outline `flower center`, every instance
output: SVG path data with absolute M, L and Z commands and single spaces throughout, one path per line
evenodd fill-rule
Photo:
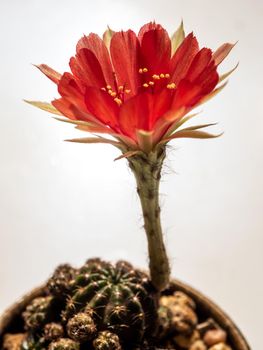
M 166 79 L 165 85 L 166 83 L 166 88 L 171 90 L 172 89 L 176 89 L 176 84 L 173 82 L 168 83 L 168 82 L 170 78 L 170 74 L 168 73 L 152 74 L 150 77 L 148 73 L 148 68 L 144 67 L 139 69 L 139 74 L 145 75 L 144 83 L 141 85 L 145 88 L 149 88 L 150 87 L 153 89 L 156 84 L 159 83 L 163 83 Z
M 153 93 L 156 86 L 161 84 L 162 88 L 164 85 L 167 89 L 171 90 L 176 89 L 176 84 L 173 82 L 169 82 L 170 78 L 170 74 L 169 73 L 165 73 L 155 74 L 150 75 L 149 72 L 148 68 L 145 67 L 138 70 L 139 74 L 143 75 L 142 83 L 142 87 L 146 89 L 150 87 Z M 107 85 L 101 88 L 101 90 L 107 92 L 114 100 L 119 106 L 124 102 L 125 94 L 128 94 L 132 91 L 126 87 L 127 86 L 117 84 L 116 76 L 115 75 L 114 83 L 114 87 L 110 86 L 112 85 Z
M 105 86 L 107 87 L 102 87 L 101 90 L 107 92 L 114 100 L 119 106 L 123 103 L 124 97 L 125 94 L 129 94 L 131 91 L 131 90 L 126 88 L 122 85 L 118 86 L 117 83 L 114 90 L 110 85 Z

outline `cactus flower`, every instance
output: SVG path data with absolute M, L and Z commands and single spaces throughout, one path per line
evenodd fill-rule
M 166 144 L 173 139 L 185 137 L 192 138 L 209 138 L 218 136 L 201 130 L 213 123 L 184 127 L 184 123 L 197 114 L 189 114 L 192 110 L 218 93 L 226 84 L 225 80 L 237 67 L 220 76 L 217 70 L 219 65 L 229 53 L 234 45 L 229 43 L 222 44 L 215 52 L 208 48 L 201 48 L 192 32 L 186 36 L 182 23 L 171 38 L 161 24 L 149 23 L 142 27 L 137 36 L 132 30 L 115 32 L 108 28 L 101 39 L 96 33 L 82 37 L 77 44 L 76 55 L 69 62 L 71 72 L 60 74 L 44 64 L 37 66 L 44 74 L 56 84 L 61 97 L 49 103 L 34 101 L 26 101 L 31 104 L 47 111 L 58 115 L 56 119 L 74 124 L 76 128 L 93 134 L 94 136 L 67 140 L 72 142 L 89 143 L 109 143 L 120 149 L 122 153 L 118 159 L 126 157 L 135 176 L 139 198 L 141 203 L 148 244 L 149 264 L 151 280 L 157 291 L 165 289 L 169 283 L 170 267 L 164 243 L 160 217 L 159 188 L 162 167 L 165 156 Z
M 129 156 L 141 151 L 147 153 L 175 138 L 185 137 L 200 138 L 207 138 L 216 136 L 200 130 L 213 124 L 198 125 L 182 129 L 182 125 L 192 117 L 189 113 L 192 109 L 212 97 L 224 87 L 225 83 L 219 85 L 233 70 L 220 77 L 217 71 L 218 66 L 231 50 L 234 45 L 229 43 L 223 44 L 214 52 L 207 48 L 199 48 L 198 42 L 192 32 L 185 37 L 182 23 L 171 39 L 161 24 L 150 23 L 143 25 L 137 36 L 132 30 L 116 32 L 109 29 L 103 34 L 103 39 L 92 33 L 81 38 L 77 44 L 76 55 L 70 59 L 69 64 L 71 72 L 60 74 L 44 64 L 37 66 L 41 71 L 57 85 L 60 98 L 53 100 L 51 104 L 41 102 L 27 101 L 52 113 L 62 115 L 69 119 L 57 119 L 75 124 L 77 129 L 92 133 L 97 136 L 68 140 L 85 143 L 110 143 L 119 148 L 125 155 Z M 110 139 L 96 134 L 111 135 Z

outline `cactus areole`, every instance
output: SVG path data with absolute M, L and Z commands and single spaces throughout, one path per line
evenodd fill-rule
M 178 138 L 211 138 L 219 136 L 203 131 L 203 128 L 214 125 L 210 123 L 185 127 L 184 124 L 197 115 L 197 113 L 188 114 L 194 109 L 220 92 L 226 84 L 225 79 L 233 72 L 236 67 L 221 76 L 218 73 L 218 66 L 230 52 L 234 45 L 229 43 L 222 44 L 215 52 L 208 48 L 200 48 L 196 37 L 191 33 L 186 36 L 182 23 L 171 38 L 161 25 L 151 22 L 143 26 L 137 35 L 132 30 L 116 32 L 108 28 L 102 38 L 92 33 L 81 38 L 77 44 L 75 56 L 71 57 L 69 64 L 71 72 L 60 74 L 43 63 L 36 67 L 57 85 L 60 97 L 50 103 L 35 101 L 26 101 L 29 103 L 55 115 L 57 120 L 73 124 L 78 129 L 94 135 L 66 141 L 85 143 L 106 143 L 117 147 L 122 153 L 117 159 L 126 158 L 135 177 L 143 214 L 145 231 L 147 236 L 148 244 L 150 276 L 152 283 L 158 291 L 164 290 L 169 283 L 170 269 L 163 238 L 160 218 L 159 187 L 163 162 L 165 158 L 167 143 Z

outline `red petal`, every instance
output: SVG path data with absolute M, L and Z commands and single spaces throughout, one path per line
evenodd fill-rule
M 141 68 L 146 68 L 150 71 L 151 75 L 154 74 L 169 73 L 169 65 L 171 54 L 171 41 L 168 34 L 166 30 L 159 26 L 154 29 L 149 30 L 144 33 L 141 40 Z
M 82 121 L 91 123 L 95 126 L 101 129 L 103 127 L 98 123 L 100 123 L 96 118 L 88 114 L 86 111 L 84 112 L 77 106 L 71 103 L 71 101 L 70 101 L 65 98 L 60 98 L 62 99 L 57 99 L 52 101 L 52 105 L 58 110 L 65 116 L 71 120 L 76 121 Z M 62 119 L 58 118 L 56 118 L 60 120 Z
M 70 61 L 70 66 L 72 73 L 85 83 L 87 85 L 96 87 L 101 88 L 107 85 L 103 74 L 101 66 L 98 60 L 92 51 L 88 49 L 84 48 L 79 50 L 75 59 L 73 56 Z
M 119 108 L 117 104 L 109 94 L 96 88 L 88 87 L 86 93 L 85 97 L 85 101 L 88 111 L 104 124 L 116 130 L 118 129 L 118 120 Z
M 198 51 L 198 43 L 196 39 L 193 35 L 193 33 L 190 33 L 184 40 L 180 46 L 176 51 L 174 55 L 171 60 L 171 81 L 175 83 L 176 84 L 178 84 L 180 80 L 184 78 L 194 58 Z
M 204 63 L 199 65 L 194 63 L 193 65 L 196 69 L 191 70 L 189 74 L 190 80 L 185 79 L 181 80 L 175 93 L 174 98 L 172 105 L 172 110 L 176 111 L 183 107 L 187 109 L 194 107 L 203 97 L 211 92 L 217 84 L 219 79 L 218 74 L 216 71 L 216 67 L 212 60 L 203 70 L 203 66 L 205 66 L 205 60 L 201 60 L 200 62 Z M 200 53 L 200 57 L 202 56 Z
M 188 81 L 193 81 L 203 72 L 210 62 L 211 60 L 212 55 L 212 51 L 210 49 L 204 48 L 198 52 L 194 58 L 188 71 L 185 77 L 185 79 L 190 80 Z
M 169 110 L 171 106 L 174 90 L 164 89 L 159 92 L 154 94 L 153 117 L 153 121 L 152 119 L 153 125 Z
M 141 42 L 142 39 L 145 33 L 151 30 L 159 29 L 163 29 L 161 25 L 159 24 L 154 23 L 156 22 L 150 22 L 148 23 L 141 27 L 141 28 L 138 34 L 139 41 Z
M 53 106 L 63 114 L 63 115 L 72 120 L 86 120 L 81 118 L 77 114 L 73 112 L 72 107 L 72 103 L 65 98 L 62 98 L 54 100 L 51 102 Z
M 153 143 L 158 143 L 161 138 L 162 138 L 170 124 L 168 123 L 166 118 L 165 117 L 166 113 L 170 111 L 174 93 L 174 90 L 162 89 L 159 93 L 154 95 L 155 96 L 154 103 L 154 114 L 153 127 L 154 131 L 153 138 Z
M 125 134 L 134 139 L 136 139 L 136 129 L 151 130 L 151 119 L 153 106 L 153 102 L 152 95 L 147 92 L 137 95 L 130 99 L 122 105 L 120 110 L 119 121 L 121 129 Z
M 195 57 L 193 61 L 185 78 L 186 79 L 198 85 L 202 88 L 202 94 L 204 95 L 211 92 L 217 84 L 219 77 L 216 71 L 217 67 L 212 59 L 212 53 L 210 49 L 202 48 Z
M 219 78 L 218 74 L 216 70 L 217 67 L 215 66 L 213 60 L 206 68 L 198 77 L 195 81 L 195 84 L 199 84 L 202 88 L 202 94 L 205 95 L 209 93 L 214 89 L 217 84 L 219 80 Z
M 130 89 L 132 95 L 137 93 L 139 82 L 139 76 L 138 72 L 139 68 L 139 43 L 137 37 L 133 31 L 130 30 L 126 32 L 116 32 L 112 37 L 110 46 L 111 56 L 114 68 L 116 73 L 117 79 L 119 85 L 125 86 L 126 89 Z
M 202 95 L 202 87 L 187 80 L 181 80 L 176 91 L 173 102 L 172 106 L 172 110 L 177 110 L 181 108 L 182 107 L 190 107 L 195 105 L 200 99 Z
M 86 110 L 86 107 L 84 101 L 84 92 L 78 81 L 77 81 L 75 77 L 70 74 L 71 73 L 65 72 L 67 73 L 64 73 L 59 83 L 58 87 L 58 91 L 62 97 L 66 97 L 66 99 L 75 105 L 79 106 L 81 110 Z
M 114 80 L 112 64 L 111 65 L 110 56 L 108 50 L 106 47 L 104 41 L 96 34 L 92 33 L 80 39 L 77 45 L 77 52 L 84 48 L 88 49 L 93 52 L 99 62 L 106 81 L 108 85 L 114 85 Z
M 51 68 L 47 65 L 43 64 L 39 64 L 41 65 L 36 65 L 37 68 L 51 80 L 55 83 L 58 84 L 60 79 L 61 79 L 61 74 L 57 72 Z
M 58 92 L 63 96 L 80 98 L 82 96 L 82 92 L 81 87 L 74 76 L 71 74 L 67 72 L 63 74 L 58 86 Z
M 185 77 L 185 79 L 197 86 L 199 85 L 201 90 L 200 91 L 201 94 L 204 95 L 211 92 L 217 84 L 218 80 L 218 75 L 216 71 L 216 67 L 212 58 L 212 51 L 206 48 L 202 48 L 196 55 Z
M 214 52 L 214 53 L 212 57 L 215 62 L 216 65 L 219 65 L 225 58 L 230 52 L 235 45 L 236 44 L 226 43 L 222 45 Z
M 137 95 L 130 99 L 121 106 L 120 114 L 119 119 L 120 126 L 124 133 L 134 138 L 136 134 L 136 129 L 148 131 L 154 130 L 154 126 L 157 121 L 161 118 L 170 107 L 172 98 L 171 92 L 166 89 L 157 94 L 153 94 L 146 92 Z

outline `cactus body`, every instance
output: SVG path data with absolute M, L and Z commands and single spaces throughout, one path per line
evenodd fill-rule
M 41 327 L 50 320 L 52 312 L 52 306 L 54 306 L 54 299 L 51 295 L 46 297 L 39 297 L 34 299 L 26 308 L 22 315 L 25 323 L 25 328 L 28 330 L 33 330 L 37 329 Z
M 93 341 L 93 346 L 95 350 L 121 350 L 121 346 L 120 344 L 119 337 L 115 334 L 108 331 L 104 331 L 99 333 L 97 338 Z
M 49 280 L 47 284 L 47 288 L 51 294 L 59 298 L 62 298 L 66 296 L 70 293 L 71 286 L 71 282 L 74 278 L 75 276 L 76 270 L 73 268 L 68 264 L 64 264 L 57 267 L 53 275 Z
M 79 350 L 80 348 L 80 344 L 70 339 L 66 338 L 62 338 L 56 341 L 51 342 L 48 348 L 48 350 Z
M 47 296 L 35 298 L 25 309 L 23 316 L 27 337 L 23 344 L 23 350 L 40 350 L 44 349 L 55 350 L 76 350 L 87 347 L 105 350 L 109 349 L 116 350 L 135 347 L 139 347 L 144 340 L 153 336 L 156 327 L 154 321 L 158 318 L 153 295 L 154 290 L 146 274 L 133 268 L 130 264 L 124 261 L 119 261 L 114 265 L 99 259 L 90 259 L 79 269 L 75 269 L 68 265 L 60 265 L 55 271 L 52 277 L 48 280 L 46 288 Z
M 96 326 L 93 319 L 89 314 L 82 312 L 75 315 L 68 321 L 67 326 L 67 332 L 70 338 L 81 343 L 87 341 L 91 340 L 96 334 L 97 331 Z
M 107 329 L 118 335 L 122 341 L 140 342 L 145 332 L 153 331 L 152 324 L 149 317 L 154 316 L 155 311 L 153 298 L 149 296 L 151 287 L 148 279 L 146 275 L 139 271 L 134 269 L 128 262 L 119 261 L 115 266 L 97 259 L 87 260 L 87 262 L 80 270 L 72 286 L 74 292 L 67 302 L 66 308 L 63 314 L 64 319 L 68 319 L 73 313 L 80 312 L 86 308 L 91 308 L 94 312 L 93 316 L 99 329 Z
M 43 337 L 40 338 L 36 335 L 34 335 L 31 333 L 26 336 L 21 345 L 21 350 L 46 350 L 45 341 Z
M 64 336 L 64 332 L 63 328 L 61 324 L 52 322 L 45 325 L 44 330 L 44 339 L 48 341 L 51 341 L 56 340 Z

